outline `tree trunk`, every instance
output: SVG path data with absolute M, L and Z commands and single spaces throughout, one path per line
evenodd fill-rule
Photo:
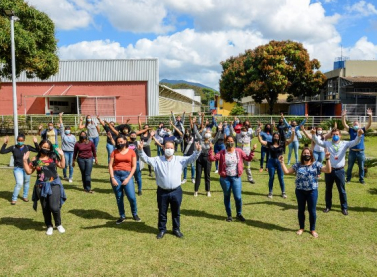
M 275 105 L 275 101 L 271 101 L 267 102 L 269 103 L 269 114 L 272 115 L 273 115 L 274 105 Z

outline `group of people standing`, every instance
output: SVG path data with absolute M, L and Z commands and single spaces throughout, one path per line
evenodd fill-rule
M 156 238 L 161 239 L 166 234 L 167 211 L 170 204 L 172 212 L 173 226 L 173 234 L 179 237 L 183 236 L 180 230 L 180 207 L 182 199 L 181 184 L 187 183 L 187 168 L 191 165 L 191 178 L 194 185 L 194 196 L 198 198 L 202 174 L 204 170 L 206 196 L 211 197 L 211 164 L 215 161 L 215 173 L 220 174 L 220 183 L 223 193 L 226 221 L 233 221 L 231 206 L 231 196 L 232 192 L 236 206 L 236 220 L 245 221 L 242 211 L 242 183 L 241 178 L 245 166 L 248 182 L 255 184 L 250 165 L 255 156 L 254 152 L 258 145 L 250 143 L 255 136 L 261 145 L 260 172 L 263 172 L 264 159 L 269 176 L 267 198 L 273 198 L 273 188 L 275 173 L 277 173 L 283 199 L 287 198 L 283 174 L 296 174 L 296 196 L 298 204 L 298 216 L 300 228 L 297 234 L 301 235 L 304 231 L 305 213 L 305 206 L 308 205 L 311 235 L 319 237 L 315 230 L 318 190 L 318 179 L 321 172 L 325 173 L 326 191 L 326 204 L 325 213 L 330 212 L 332 205 L 332 188 L 335 181 L 338 188 L 343 215 L 348 215 L 348 209 L 345 182 L 351 180 L 352 165 L 357 159 L 359 166 L 360 183 L 364 183 L 363 163 L 364 139 L 363 133 L 370 127 L 372 112 L 368 109 L 369 121 L 365 128 L 360 128 L 360 123 L 354 120 L 352 128 L 343 123 L 350 134 L 351 142 L 341 141 L 341 131 L 335 128 L 325 135 L 320 127 L 312 128 L 309 133 L 304 128 L 308 115 L 298 125 L 296 121 L 288 122 L 282 113 L 277 127 L 272 121 L 263 127 L 259 121 L 253 129 L 248 119 L 242 123 L 236 117 L 233 122 L 224 121 L 218 123 L 214 115 L 211 121 L 204 119 L 204 112 L 197 117 L 189 116 L 189 125 L 185 127 L 185 114 L 175 117 L 173 111 L 169 126 L 161 122 L 155 132 L 147 123 L 142 126 L 139 115 L 139 130 L 133 130 L 128 123 L 115 126 L 115 122 L 108 122 L 97 116 L 98 123 L 103 126 L 107 136 L 106 150 L 108 158 L 109 180 L 114 192 L 120 218 L 115 223 L 120 224 L 126 220 L 124 194 L 128 200 L 133 220 L 140 221 L 138 214 L 134 177 L 138 190 L 138 195 L 142 196 L 142 185 L 141 170 L 144 162 L 148 165 L 149 177 L 154 173 L 157 187 L 158 219 L 159 232 Z M 98 164 L 97 151 L 101 129 L 90 116 L 80 120 L 78 141 L 69 127 L 64 125 L 61 112 L 57 129 L 51 121 L 45 130 L 40 126 L 38 132 L 41 136 L 41 143 L 34 137 L 34 146 L 24 145 L 25 135 L 18 135 L 16 145 L 7 148 L 9 138 L 5 138 L 0 153 L 4 154 L 12 152 L 15 160 L 14 174 L 16 181 L 11 203 L 15 205 L 22 185 L 24 188 L 22 200 L 27 202 L 30 179 L 30 174 L 37 170 L 37 180 L 34 187 L 32 199 L 36 210 L 36 203 L 40 199 L 48 235 L 53 233 L 52 215 L 59 233 L 66 232 L 61 223 L 60 209 L 66 198 L 64 190 L 57 168 L 63 168 L 63 179 L 72 183 L 75 164 L 79 165 L 83 190 L 88 193 L 92 193 L 91 178 L 93 163 Z M 299 141 L 302 136 L 300 130 L 312 140 L 312 146 L 304 148 L 299 158 Z M 295 162 L 290 169 L 285 166 L 283 156 L 288 145 L 288 165 L 290 165 L 291 155 L 294 151 Z M 346 150 L 350 148 L 350 155 L 347 178 L 344 170 Z M 157 157 L 151 157 L 150 145 L 153 140 L 157 147 Z M 37 152 L 36 156 L 29 160 L 29 152 Z M 61 138 L 61 149 L 57 147 L 59 134 Z M 179 144 L 183 155 L 176 155 Z M 341 117 L 345 123 L 346 110 Z

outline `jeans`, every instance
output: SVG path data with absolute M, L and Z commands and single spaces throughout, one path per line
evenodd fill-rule
M 175 151 L 176 153 L 178 149 L 178 145 L 180 145 L 181 151 L 183 154 L 184 150 L 183 141 L 179 142 L 181 143 L 176 143 L 175 146 Z M 180 139 L 178 136 L 177 139 Z
M 313 151 L 313 155 L 315 160 L 322 163 L 324 161 L 325 157 L 325 152 L 321 152 Z
M 262 146 L 261 149 L 261 155 L 260 164 L 260 168 L 263 169 L 263 162 L 266 155 L 266 168 L 268 163 L 269 157 L 269 152 L 268 148 Z
M 202 170 L 204 171 L 205 181 L 205 189 L 208 193 L 210 190 L 210 177 L 211 167 L 211 163 L 208 158 L 208 155 L 204 154 L 200 154 L 200 155 L 196 161 L 196 176 L 194 190 L 198 191 L 201 182 Z
M 128 171 L 114 171 L 114 177 L 118 184 L 118 186 L 113 186 L 110 178 L 110 182 L 112 186 L 113 190 L 115 194 L 117 204 L 120 217 L 126 218 L 125 217 L 124 198 L 124 194 L 126 195 L 129 202 L 132 215 L 137 215 L 137 205 L 134 185 L 133 178 L 130 178 L 129 183 L 128 181 L 127 185 L 122 185 L 122 182 L 129 176 L 130 172 Z
M 157 156 L 163 156 L 164 155 L 164 151 L 162 147 L 158 145 L 157 146 Z
M 267 164 L 269 176 L 269 193 L 272 194 L 273 188 L 273 184 L 275 175 L 275 171 L 277 171 L 278 178 L 280 185 L 282 193 L 285 193 L 284 173 L 281 167 L 281 165 L 278 159 L 274 158 L 270 158 L 268 161 L 268 166 Z
M 297 164 L 298 162 L 298 155 L 299 145 L 299 141 L 293 141 L 289 144 L 288 148 L 289 146 L 288 160 L 288 164 L 290 164 L 291 158 L 292 150 L 294 150 L 295 156 L 295 160 Z
M 142 189 L 142 177 L 140 167 L 140 163 L 141 162 L 137 161 L 137 165 L 136 169 L 134 173 L 134 177 L 136 182 L 138 186 L 138 191 L 140 192 Z
M 65 161 L 65 168 L 63 168 L 63 175 L 65 179 L 67 176 L 67 170 L 69 166 L 69 179 L 72 179 L 73 173 L 73 169 L 72 165 L 73 157 L 74 152 L 72 151 L 64 151 Z
M 91 190 L 91 175 L 93 164 L 93 160 L 92 158 L 86 159 L 81 158 L 77 158 L 77 161 L 81 172 L 82 178 L 82 182 L 84 190 L 89 191 Z
M 110 156 L 113 151 L 114 151 L 115 148 L 116 147 L 111 144 L 107 143 L 106 146 L 107 151 L 108 155 L 108 164 L 110 160 Z
M 347 208 L 347 197 L 345 187 L 345 173 L 344 168 L 335 170 L 333 169 L 331 173 L 325 173 L 326 192 L 325 193 L 326 208 L 327 208 L 331 209 L 332 205 L 332 191 L 334 182 L 335 182 L 339 193 L 339 196 L 342 210 Z
M 191 179 L 194 179 L 195 177 L 195 162 L 194 162 L 190 164 L 191 166 Z M 184 178 L 182 179 L 187 179 L 187 167 L 189 166 L 186 166 L 183 170 Z M 185 154 L 184 156 L 189 156 Z
M 225 148 L 225 144 L 224 143 L 218 144 L 216 143 L 214 146 L 214 153 L 216 154 L 222 150 L 226 149 Z M 218 161 L 216 160 L 215 162 L 216 170 L 218 170 Z
M 99 137 L 94 137 L 96 138 L 89 138 L 89 140 L 93 142 L 95 146 L 95 147 L 97 153 L 97 147 L 99 143 Z
M 348 162 L 347 177 L 347 181 L 350 181 L 352 177 L 352 170 L 354 165 L 356 161 L 358 162 L 359 172 L 359 181 L 364 181 L 364 166 L 365 156 L 364 151 L 355 151 L 351 150 L 349 151 Z
M 158 214 L 158 227 L 159 231 L 166 231 L 167 213 L 169 205 L 170 203 L 171 209 L 173 228 L 173 230 L 180 230 L 180 208 L 182 200 L 182 189 L 180 186 L 174 190 L 164 190 L 158 187 L 157 192 Z
M 306 191 L 307 190 L 302 190 L 296 189 L 296 195 L 298 206 L 298 217 L 300 229 L 304 229 L 305 225 L 305 212 L 306 202 L 308 206 L 309 217 L 310 227 L 310 231 L 314 231 L 315 230 L 316 220 L 316 206 L 318 198 L 318 191 L 317 189 Z
M 241 177 L 233 176 L 228 176 L 226 177 L 220 177 L 220 183 L 223 190 L 224 198 L 224 205 L 228 216 L 231 216 L 231 205 L 230 203 L 231 191 L 233 191 L 234 201 L 235 199 L 237 215 L 243 214 L 242 213 L 242 200 L 241 196 L 242 186 Z
M 52 216 L 53 216 L 55 223 L 55 227 L 60 226 L 61 224 L 61 201 L 60 203 L 61 194 L 60 185 L 56 184 L 57 185 L 52 185 L 51 188 L 52 194 L 47 196 L 46 198 L 42 197 L 40 197 L 40 200 L 41 205 L 43 213 L 45 224 L 48 227 L 53 227 L 52 220 Z M 40 196 L 41 189 L 42 188 L 37 187 L 37 192 L 39 196 Z
M 15 167 L 13 171 L 16 183 L 14 189 L 14 191 L 12 197 L 12 201 L 17 201 L 18 196 L 21 188 L 23 185 L 23 198 L 28 198 L 28 194 L 30 183 L 30 175 L 27 175 L 23 168 Z

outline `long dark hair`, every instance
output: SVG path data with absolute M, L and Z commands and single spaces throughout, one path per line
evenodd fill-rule
M 46 143 L 49 145 L 50 151 L 47 155 L 48 157 L 53 159 L 56 160 L 60 160 L 60 156 L 59 158 L 54 152 L 53 146 L 51 142 L 49 140 L 45 139 L 43 139 L 39 144 L 39 149 L 38 153 L 36 157 L 36 160 L 39 160 L 41 156 L 41 153 L 42 145 Z
M 272 124 L 269 123 L 265 124 L 264 131 L 265 132 L 269 131 L 271 134 L 271 125 Z M 269 129 L 268 131 L 268 126 L 270 126 Z
M 89 123 L 88 122 L 88 117 L 91 115 L 87 115 L 86 118 L 86 119 L 85 125 L 86 129 Z M 91 117 L 91 125 L 93 121 L 93 120 Z
M 86 132 L 85 131 L 81 131 L 79 134 L 79 142 L 85 142 L 80 140 L 82 139 L 80 139 L 80 138 L 83 133 L 85 134 L 87 142 L 88 140 L 88 136 Z
M 126 148 L 128 148 L 129 144 L 128 140 L 127 140 L 126 136 L 125 136 L 121 134 L 120 134 L 116 137 L 115 142 L 117 145 L 118 139 L 123 139 L 126 143 Z
M 279 132 L 274 132 L 272 135 L 272 145 L 273 143 L 274 137 L 275 135 L 279 136 L 278 143 L 279 146 L 281 143 L 281 137 Z

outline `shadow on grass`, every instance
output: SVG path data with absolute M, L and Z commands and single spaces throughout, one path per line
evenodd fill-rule
M 35 221 L 33 219 L 25 218 L 24 218 L 4 217 L 0 219 L 0 225 L 9 225 L 14 226 L 20 229 L 21 230 L 35 230 L 40 231 L 44 230 L 44 223 Z
M 297 210 L 297 205 L 294 205 L 281 202 L 267 201 L 262 201 L 262 202 L 244 203 L 244 205 L 266 205 L 277 206 L 282 208 L 282 210 L 291 210 L 289 209 Z
M 87 219 L 118 219 L 106 212 L 94 209 L 84 210 L 86 209 L 73 209 L 69 211 L 68 212 L 82 218 Z
M 246 219 L 245 223 L 250 226 L 258 228 L 270 230 L 287 231 L 291 232 L 296 230 L 292 229 L 291 229 L 280 226 L 275 224 L 263 222 L 262 221 Z M 225 222 L 226 216 L 221 216 L 213 214 L 210 214 L 204 211 L 194 210 L 183 209 L 182 211 L 181 209 L 181 214 L 188 216 L 198 217 L 202 217 L 211 219 L 220 220 Z
M 113 193 L 113 192 L 112 188 L 100 188 L 92 187 L 92 190 L 96 193 L 100 193 L 109 194 Z M 64 188 L 66 190 L 74 190 L 79 191 L 84 193 L 84 189 L 80 186 L 81 187 L 78 187 L 74 185 L 65 185 Z
M 376 195 L 377 193 L 377 189 L 375 188 L 371 189 L 370 188 L 368 192 L 371 194 Z
M 112 228 L 121 228 L 126 230 L 127 231 L 135 232 L 140 233 L 147 233 L 156 234 L 158 233 L 158 229 L 154 227 L 145 224 L 145 222 L 138 222 L 130 221 L 132 222 L 127 221 L 119 225 L 115 224 L 115 223 L 114 219 L 113 221 L 109 221 L 104 224 L 100 225 L 92 226 L 88 227 L 84 227 L 81 229 L 85 229 L 89 230 L 91 229 Z
M 256 196 L 262 196 L 266 197 L 267 195 L 267 193 L 263 194 L 264 193 L 259 193 L 251 191 L 242 191 L 242 194 Z
M 2 198 L 9 201 L 13 198 L 12 197 L 13 193 L 10 191 L 0 191 L 0 198 Z

